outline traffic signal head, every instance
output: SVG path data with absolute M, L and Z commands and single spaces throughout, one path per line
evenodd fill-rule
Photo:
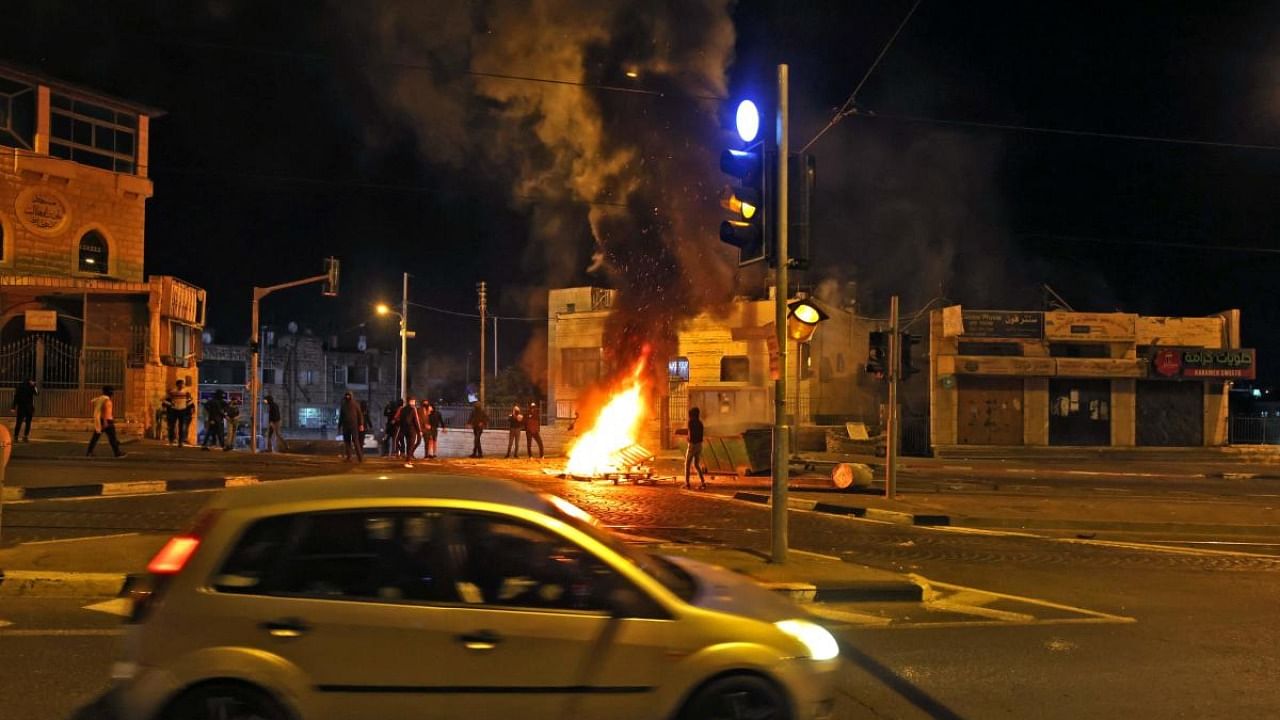
M 726 149 L 721 155 L 720 166 L 722 171 L 738 180 L 737 185 L 728 187 L 722 199 L 722 206 L 729 210 L 731 216 L 720 224 L 720 240 L 739 249 L 739 266 L 750 264 L 764 259 L 766 248 L 766 233 L 765 193 L 766 187 L 765 158 L 762 144 L 758 143 L 748 150 Z
M 914 374 L 919 373 L 920 369 L 914 366 L 912 358 L 912 347 L 920 342 L 921 336 L 911 334 L 903 331 L 900 335 L 901 343 L 899 352 L 901 356 L 900 370 L 901 380 L 907 380 Z
M 322 290 L 322 294 L 328 297 L 333 297 L 338 295 L 339 280 L 339 260 L 333 257 L 327 257 L 324 262 L 324 266 L 326 278 L 323 283 Z
M 882 377 L 888 374 L 890 349 L 889 347 L 890 333 L 882 331 L 871 331 L 869 335 L 868 361 L 865 367 L 865 371 L 878 377 Z

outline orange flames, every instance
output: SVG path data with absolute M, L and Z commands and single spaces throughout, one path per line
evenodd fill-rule
M 622 387 L 611 395 L 591 427 L 573 445 L 569 452 L 566 472 L 573 476 L 592 477 L 621 470 L 616 465 L 616 452 L 637 443 L 639 431 L 647 411 L 644 395 L 643 371 L 647 360 L 646 351 Z

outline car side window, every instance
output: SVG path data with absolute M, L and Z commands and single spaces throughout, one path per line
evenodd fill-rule
M 256 522 L 243 533 L 212 582 L 217 591 L 232 593 L 257 594 L 264 592 L 264 586 L 278 565 L 287 542 L 294 516 L 287 515 L 267 518 Z
M 626 583 L 615 571 L 597 558 L 568 540 L 542 528 L 512 519 L 476 513 L 454 513 L 448 520 L 449 554 L 456 593 L 462 604 L 504 607 L 588 611 L 606 611 L 610 609 L 611 593 Z
M 456 599 L 451 586 L 440 572 L 445 555 L 440 533 L 441 515 L 433 512 L 364 510 L 349 512 L 328 512 L 293 516 L 287 543 L 270 553 L 284 558 L 271 566 L 270 572 L 246 589 L 227 590 L 224 578 L 245 576 L 233 562 L 242 554 L 240 549 L 268 532 L 255 526 L 246 533 L 215 582 L 215 588 L 226 591 L 294 595 L 332 599 L 398 601 L 452 601 Z M 243 554 L 251 555 L 247 546 Z

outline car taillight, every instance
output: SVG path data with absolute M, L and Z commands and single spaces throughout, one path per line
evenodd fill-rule
M 146 567 L 150 575 L 144 578 L 132 576 L 121 594 L 131 599 L 133 606 L 129 621 L 134 623 L 142 621 L 158 601 L 169 580 L 183 570 L 200 546 L 201 540 L 211 527 L 219 514 L 218 510 L 205 510 L 199 514 L 188 531 L 169 539 L 150 561 Z

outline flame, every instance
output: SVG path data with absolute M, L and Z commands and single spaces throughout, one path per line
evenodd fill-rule
M 569 452 L 566 470 L 568 474 L 585 477 L 591 477 L 621 470 L 615 464 L 615 453 L 629 446 L 636 444 L 641 424 L 646 414 L 644 395 L 643 371 L 647 356 L 637 363 L 628 380 L 624 381 L 622 388 L 610 396 L 591 428 L 576 441 Z

